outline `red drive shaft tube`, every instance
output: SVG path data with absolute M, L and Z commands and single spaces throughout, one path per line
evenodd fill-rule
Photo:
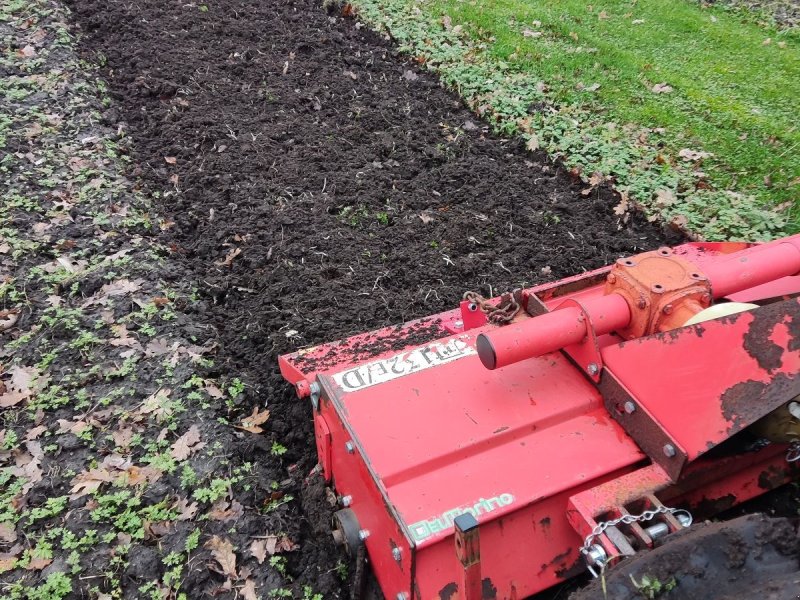
M 510 324 L 487 334 L 480 334 L 477 339 L 476 346 L 480 358 L 485 367 L 489 369 L 499 368 L 531 357 L 540 356 L 579 342 L 586 336 L 587 325 L 581 311 L 576 307 L 570 306 L 526 320 Z M 619 294 L 614 293 L 586 301 L 582 304 L 592 318 L 597 335 L 602 335 L 627 326 L 631 318 L 630 309 L 626 300 Z
M 486 368 L 493 369 L 558 350 L 581 341 L 585 338 L 587 325 L 578 307 L 568 307 L 515 323 L 478 336 L 476 346 L 480 359 Z M 730 254 L 703 265 L 703 271 L 710 281 L 714 297 L 719 298 L 784 277 L 800 274 L 800 235 L 793 236 Z M 626 300 L 619 294 L 611 293 L 602 297 L 586 300 L 582 305 L 591 316 L 597 336 L 627 327 L 631 319 L 631 312 Z
M 703 267 L 704 272 L 712 284 L 712 291 L 714 298 L 722 298 L 731 294 L 785 277 L 800 274 L 800 234 L 740 251 L 721 258 Z

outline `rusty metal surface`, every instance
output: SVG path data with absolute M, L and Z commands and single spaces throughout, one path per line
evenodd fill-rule
M 800 299 L 791 299 L 733 315 L 603 348 L 602 352 L 606 366 L 644 411 L 636 411 L 651 419 L 655 425 L 612 409 L 607 398 L 610 412 L 649 455 L 666 468 L 674 479 L 678 473 L 660 450 L 666 437 L 672 439 L 678 456 L 683 449 L 688 461 L 693 461 L 715 446 L 767 415 L 800 393 Z M 611 387 L 605 394 L 620 394 Z

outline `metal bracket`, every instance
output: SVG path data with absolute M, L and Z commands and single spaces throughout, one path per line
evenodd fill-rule
M 455 536 L 455 545 L 456 555 L 461 564 L 460 575 L 461 586 L 459 586 L 463 593 L 460 597 L 464 600 L 482 600 L 482 590 L 480 550 L 479 525 L 475 517 L 469 513 L 464 513 L 454 518 Z
M 596 383 L 600 382 L 600 377 L 603 366 L 603 362 L 598 343 L 592 318 L 581 303 L 573 299 L 567 299 L 556 307 L 554 310 L 558 310 L 570 307 L 575 307 L 579 309 L 585 324 L 587 334 L 581 342 L 564 348 L 564 352 L 573 359 L 578 366 Z

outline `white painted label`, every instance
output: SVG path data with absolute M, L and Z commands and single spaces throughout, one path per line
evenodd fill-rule
M 434 343 L 405 352 L 383 359 L 364 364 L 349 370 L 334 374 L 333 378 L 336 384 L 346 392 L 352 392 L 385 382 L 429 368 L 448 363 L 470 355 L 476 354 L 476 350 L 461 339 L 451 339 L 446 344 Z

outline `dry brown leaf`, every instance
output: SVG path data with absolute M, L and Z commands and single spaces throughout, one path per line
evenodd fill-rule
M 52 559 L 46 558 L 40 558 L 31 558 L 26 567 L 24 568 L 27 570 L 41 570 L 43 569 L 53 562 Z
M 259 412 L 258 407 L 254 407 L 252 414 L 242 420 L 241 425 L 235 426 L 238 428 L 253 433 L 262 433 L 264 429 L 258 426 L 269 420 L 270 411 L 266 410 Z
M 10 329 L 17 323 L 19 317 L 20 309 L 9 309 L 0 311 L 0 332 L 6 331 Z
M 0 541 L 7 543 L 14 543 L 17 539 L 17 535 L 14 526 L 9 523 L 5 522 L 0 524 Z
M 25 439 L 27 441 L 35 440 L 37 438 L 43 433 L 47 431 L 47 427 L 43 425 L 39 425 L 30 429 L 26 434 Z
M 135 486 L 144 483 L 152 483 L 160 478 L 163 473 L 157 468 L 145 466 L 146 467 L 130 466 L 121 473 L 115 480 L 115 485 L 122 485 Z
M 235 258 L 241 253 L 241 249 L 237 247 L 229 251 L 226 255 L 225 259 L 220 261 L 216 261 L 215 264 L 219 266 L 230 266 Z
M 204 547 L 211 550 L 213 558 L 219 563 L 223 573 L 230 578 L 236 578 L 236 556 L 233 550 L 233 546 L 228 539 L 224 539 L 215 534 L 212 538 L 207 541 Z
M 654 85 L 651 89 L 652 92 L 657 94 L 668 93 L 672 92 L 673 88 L 666 83 L 661 83 Z
M 238 501 L 234 500 L 230 503 L 223 499 L 219 499 L 212 507 L 207 515 L 210 519 L 220 521 L 225 521 L 237 519 L 243 515 L 243 506 Z
M 253 557 L 257 559 L 258 564 L 262 564 L 266 558 L 267 554 L 266 545 L 266 539 L 256 539 L 251 542 L 250 548 L 250 552 Z
M 224 393 L 220 389 L 215 383 L 209 380 L 204 380 L 204 389 L 208 394 L 211 398 L 220 399 L 224 397 Z
M 526 144 L 526 148 L 530 151 L 537 151 L 540 147 L 540 143 L 538 137 L 535 133 L 531 133 L 529 138 Z
M 76 436 L 90 427 L 91 426 L 82 420 L 76 421 L 70 421 L 63 419 L 58 419 L 59 429 L 56 433 L 71 433 Z
M 18 404 L 29 397 L 29 394 L 22 393 L 13 391 L 5 391 L 0 397 L 0 408 L 8 408 L 14 406 Z
M 13 557 L 7 556 L 0 554 L 0 574 L 11 570 L 15 567 L 17 558 Z
M 679 151 L 678 156 L 684 160 L 689 161 L 698 161 L 712 156 L 712 154 L 708 152 L 700 151 L 695 151 L 688 148 L 685 148 Z
M 156 338 L 149 341 L 144 350 L 145 356 L 148 357 L 161 356 L 167 354 L 173 350 L 177 349 L 178 343 L 174 342 L 171 346 L 166 338 Z
M 239 590 L 240 593 L 244 600 L 258 600 L 254 581 L 251 579 L 247 579 L 244 585 Z
M 179 512 L 178 521 L 185 521 L 190 520 L 198 513 L 198 502 L 193 502 L 190 504 L 188 499 L 184 498 L 178 498 L 172 507 Z
M 176 157 L 169 156 L 165 156 L 164 159 L 166 163 L 171 165 L 175 165 L 177 161 Z
M 253 541 L 251 545 L 251 553 L 256 541 L 263 542 L 263 548 L 267 555 L 272 555 L 282 552 L 288 552 L 297 550 L 299 546 L 290 540 L 287 536 L 283 535 L 279 536 L 275 535 L 268 535 Z M 257 552 L 261 552 L 261 544 L 258 544 Z
M 194 452 L 202 448 L 205 444 L 200 442 L 200 432 L 197 425 L 192 425 L 187 432 L 180 436 L 172 446 L 170 455 L 174 458 L 179 461 L 185 460 Z
M 17 53 L 20 57 L 27 58 L 31 58 L 37 55 L 35 48 L 29 44 L 17 51 Z
M 153 414 L 159 422 L 170 415 L 172 411 L 168 406 L 166 402 L 170 395 L 172 390 L 169 388 L 161 388 L 146 399 L 138 412 L 141 414 Z
M 70 491 L 70 500 L 74 500 L 97 491 L 103 483 L 109 483 L 115 479 L 109 471 L 103 468 L 98 468 L 80 473 L 71 481 L 72 487 Z
M 117 447 L 126 448 L 130 445 L 134 433 L 133 429 L 128 427 L 129 428 L 123 428 L 113 432 L 112 437 L 114 442 Z

